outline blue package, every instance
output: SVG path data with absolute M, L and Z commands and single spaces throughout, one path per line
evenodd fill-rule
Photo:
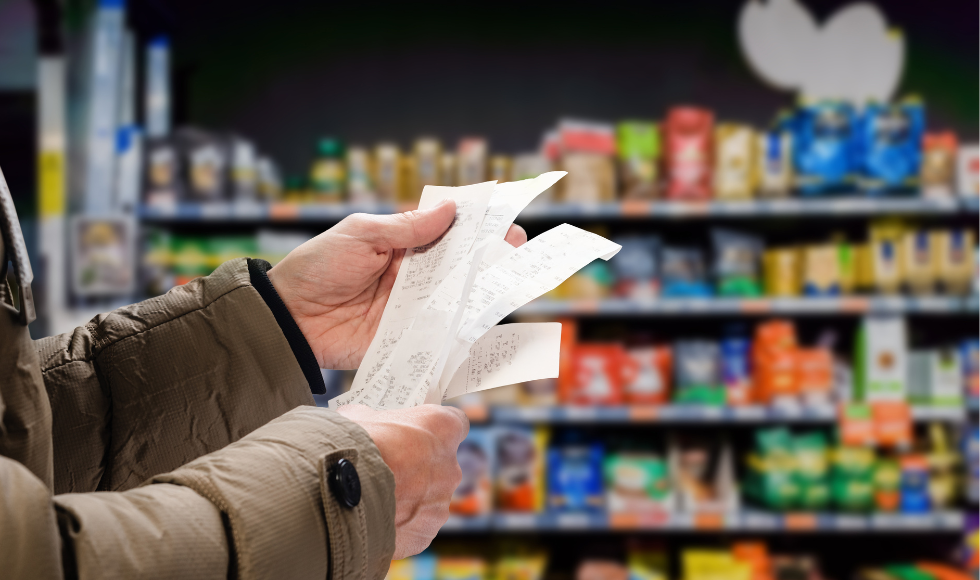
M 634 299 L 655 298 L 659 293 L 659 285 L 657 261 L 660 243 L 659 239 L 654 236 L 627 236 L 614 239 L 622 248 L 614 260 L 610 262 L 616 276 L 615 292 L 617 296 Z
M 711 296 L 711 289 L 706 279 L 706 269 L 704 256 L 700 249 L 692 248 L 672 247 L 664 246 L 660 253 L 662 297 L 686 298 L 690 297 L 699 298 Z
M 728 392 L 728 401 L 746 402 L 751 388 L 750 357 L 751 349 L 751 341 L 743 336 L 730 336 L 722 339 L 720 345 L 722 382 Z
M 795 147 L 793 155 L 796 173 L 796 185 L 802 194 L 811 195 L 843 190 L 853 184 L 855 143 L 854 128 L 854 112 L 850 105 L 840 102 L 821 102 L 800 108 L 789 123 L 792 128 Z
M 918 190 L 921 160 L 921 145 L 924 129 L 925 117 L 923 104 L 916 100 L 907 100 L 899 104 L 893 105 L 868 104 L 857 123 L 857 182 L 860 189 L 870 194 L 879 194 L 904 191 L 909 192 Z
M 604 454 L 603 446 L 598 443 L 588 445 L 568 445 L 550 448 L 547 456 L 548 504 L 550 509 L 561 511 L 593 511 L 602 510 L 604 506 L 604 494 L 602 476 L 602 461 Z

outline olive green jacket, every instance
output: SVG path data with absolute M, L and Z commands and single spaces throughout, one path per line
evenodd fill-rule
M 245 258 L 225 263 L 216 272 L 155 298 L 99 316 L 71 333 L 33 341 L 12 303 L 12 294 L 0 279 L 0 576 L 7 579 L 108 578 L 384 578 L 394 547 L 394 480 L 367 432 L 334 412 L 313 407 L 308 383 L 272 313 L 250 282 Z M 326 471 L 342 457 L 354 461 L 362 487 L 360 504 L 350 509 L 336 500 L 327 484 Z

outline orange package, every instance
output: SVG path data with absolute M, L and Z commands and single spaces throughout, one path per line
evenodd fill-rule
M 827 349 L 821 348 L 801 349 L 796 350 L 796 389 L 811 401 L 824 400 L 829 404 L 831 391 L 833 386 L 833 354 Z
M 733 558 L 737 561 L 746 563 L 751 566 L 751 580 L 772 580 L 771 565 L 767 545 L 762 542 L 743 541 L 734 543 L 731 549 Z
M 630 348 L 627 353 L 627 363 L 624 367 L 624 396 L 627 403 L 638 404 L 664 404 L 669 400 L 670 382 L 672 375 L 672 349 L 668 346 Z
M 797 344 L 794 325 L 790 322 L 783 320 L 774 320 L 759 325 L 756 330 L 752 356 L 753 368 L 753 383 L 755 391 L 755 397 L 758 402 L 768 404 L 778 397 L 795 395 L 799 392 L 796 369 L 797 361 Z
M 559 396 L 562 403 L 582 405 L 618 405 L 624 402 L 623 390 L 624 370 L 628 359 L 621 344 L 578 344 L 574 349 L 572 380 L 560 384 Z

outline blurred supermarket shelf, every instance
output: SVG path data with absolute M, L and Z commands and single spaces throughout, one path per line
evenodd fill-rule
M 644 315 L 648 316 L 669 315 L 745 315 L 789 314 L 802 315 L 837 314 L 892 313 L 950 314 L 979 311 L 977 297 L 966 298 L 939 296 L 915 297 L 891 296 L 874 297 L 755 298 L 751 299 L 727 298 L 662 298 L 643 301 L 624 299 L 582 300 L 565 301 L 538 299 L 518 309 L 517 314 L 533 316 L 544 315 L 550 316 L 565 315 L 592 316 L 617 315 L 627 316 Z
M 922 514 L 886 513 L 863 515 L 855 514 L 791 513 L 783 514 L 748 510 L 734 513 L 624 513 L 610 514 L 598 512 L 538 513 L 501 513 L 470 518 L 453 515 L 442 528 L 442 532 L 515 532 L 634 531 L 707 532 L 723 531 L 730 532 L 848 533 L 861 532 L 962 532 L 965 524 L 964 513 L 957 511 L 940 511 Z
M 631 405 L 625 406 L 499 406 L 490 408 L 490 417 L 493 423 L 544 424 L 626 424 L 645 423 L 684 424 L 771 423 L 805 423 L 827 424 L 835 422 L 838 417 L 837 409 L 831 406 L 794 408 L 757 406 L 719 407 L 691 405 L 670 405 L 654 406 Z M 967 419 L 964 407 L 912 406 L 913 420 L 924 422 L 929 421 L 962 422 Z
M 884 215 L 945 215 L 978 211 L 977 199 L 970 198 L 942 199 L 920 198 L 888 198 L 846 198 L 687 202 L 651 201 L 627 201 L 620 203 L 575 203 L 533 204 L 521 213 L 519 220 L 609 219 L 671 219 L 729 217 L 805 216 Z M 383 214 L 414 209 L 414 204 L 307 204 L 239 202 L 212 202 L 208 203 L 181 203 L 170 205 L 144 205 L 139 208 L 139 214 L 144 220 L 158 222 L 301 222 L 324 223 L 337 221 L 353 213 Z

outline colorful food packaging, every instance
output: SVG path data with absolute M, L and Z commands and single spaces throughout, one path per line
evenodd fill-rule
M 957 348 L 944 348 L 909 352 L 908 375 L 908 397 L 910 402 L 927 405 L 962 407 L 964 390 L 963 386 L 962 363 Z
M 660 248 L 660 239 L 653 236 L 630 236 L 628 237 L 618 237 L 613 240 L 623 248 L 610 264 L 616 275 L 616 283 L 613 291 L 616 296 L 638 300 L 650 299 L 659 295 L 660 287 L 657 264 Z
M 900 103 L 892 105 L 872 103 L 865 106 L 858 125 L 858 187 L 864 191 L 874 194 L 917 189 L 920 183 L 922 137 L 924 129 L 925 115 L 922 103 L 914 99 L 907 99 Z
M 488 572 L 488 566 L 486 561 L 480 557 L 470 556 L 440 556 L 436 562 L 435 577 L 436 580 L 485 580 Z
M 721 123 L 714 130 L 714 164 L 713 185 L 714 195 L 717 199 L 734 200 L 746 200 L 754 197 L 756 188 L 755 169 L 755 132 L 750 126 L 731 123 Z
M 436 580 L 436 575 L 437 559 L 435 555 L 426 552 L 420 554 L 399 560 L 392 561 L 385 580 Z
M 192 201 L 213 201 L 225 198 L 227 191 L 227 169 L 229 165 L 227 146 L 222 140 L 206 132 L 191 128 L 177 130 L 176 137 L 184 161 L 186 190 L 187 198 Z
M 905 285 L 914 295 L 928 295 L 936 292 L 938 252 L 933 249 L 933 237 L 927 232 L 923 230 L 910 230 L 905 233 L 903 242 L 904 246 L 900 253 L 903 260 L 901 268 L 904 273 Z
M 604 506 L 604 493 L 602 469 L 602 463 L 604 452 L 603 446 L 599 444 L 571 444 L 550 448 L 548 452 L 547 476 L 548 480 L 548 506 L 550 510 L 567 511 L 591 511 L 602 510 Z
M 668 112 L 664 126 L 666 185 L 666 197 L 670 199 L 705 200 L 712 198 L 712 138 L 714 118 L 713 113 L 707 110 L 693 107 L 675 107 Z
M 891 220 L 881 220 L 871 224 L 869 235 L 872 255 L 872 267 L 875 286 L 878 292 L 886 294 L 894 294 L 900 291 L 904 282 L 902 264 L 906 261 L 903 256 L 904 250 L 903 239 L 905 231 L 901 223 Z
M 146 154 L 144 183 L 145 195 L 145 202 L 149 205 L 171 205 L 177 203 L 183 196 L 183 187 L 180 177 L 183 173 L 182 160 L 175 142 L 168 138 L 147 139 L 145 150 Z
M 904 316 L 866 316 L 859 327 L 855 343 L 855 396 L 857 401 L 872 403 L 882 401 L 905 401 L 907 397 L 907 376 L 908 354 L 906 334 L 906 322 Z
M 661 292 L 664 297 L 705 297 L 710 296 L 711 292 L 706 280 L 704 255 L 700 249 L 695 248 L 664 246 L 660 251 Z
M 479 138 L 464 138 L 459 143 L 457 151 L 457 169 L 458 173 L 457 186 L 470 185 L 486 181 L 488 148 L 486 140 Z
M 722 382 L 725 388 L 727 404 L 733 406 L 746 405 L 752 403 L 751 346 L 749 339 L 743 336 L 730 336 L 723 339 L 720 344 Z
M 799 504 L 800 509 L 811 511 L 822 510 L 826 508 L 830 501 L 830 492 L 828 481 L 830 470 L 830 460 L 827 441 L 825 435 L 821 432 L 811 432 L 798 435 L 792 439 L 792 450 L 794 465 L 794 476 L 799 486 Z
M 462 480 L 454 492 L 450 504 L 450 512 L 467 516 L 487 514 L 492 508 L 492 475 L 494 471 L 493 462 L 495 453 L 493 435 L 489 428 L 472 427 L 457 451 L 457 460 L 462 471 Z
M 369 151 L 362 147 L 349 147 L 347 151 L 347 197 L 350 202 L 355 204 L 370 203 L 374 201 L 374 190 L 371 177 L 372 173 Z
M 951 198 L 954 194 L 954 185 L 956 169 L 958 142 L 955 134 L 949 131 L 938 133 L 927 133 L 923 135 L 922 144 L 922 161 L 920 181 L 923 196 L 933 198 Z
M 929 450 L 926 456 L 929 466 L 929 477 L 928 490 L 931 509 L 948 509 L 953 505 L 959 494 L 961 474 L 961 458 L 952 445 L 952 438 L 946 425 L 937 422 L 929 423 L 928 432 Z
M 939 230 L 933 233 L 934 250 L 938 256 L 937 269 L 937 275 L 945 293 L 953 295 L 968 295 L 972 287 L 976 258 L 975 249 L 976 243 L 974 233 L 968 229 L 954 229 L 952 230 Z
M 809 406 L 829 406 L 831 402 L 834 380 L 834 369 L 833 354 L 826 348 L 797 348 L 796 353 L 796 376 L 797 390 L 803 398 L 805 404 Z
M 623 386 L 624 380 L 624 366 L 629 360 L 621 344 L 594 344 L 580 343 L 575 346 L 572 372 L 573 380 L 560 382 L 560 399 L 564 404 L 595 405 L 599 404 L 610 405 L 622 404 L 624 400 Z
M 495 155 L 490 158 L 490 171 L 488 179 L 497 181 L 498 183 L 502 183 L 512 181 L 511 172 L 511 160 L 509 157 L 501 155 Z
M 345 154 L 343 145 L 339 140 L 332 138 L 320 139 L 317 145 L 317 156 L 310 169 L 309 181 L 310 189 L 317 201 L 334 202 L 343 201 L 346 179 Z
M 980 340 L 974 338 L 972 339 L 965 339 L 960 342 L 960 356 L 962 364 L 962 379 L 966 395 L 967 396 L 975 399 L 980 396 Z
M 756 137 L 756 150 L 754 159 L 757 168 L 758 194 L 763 197 L 776 198 L 787 197 L 792 189 L 794 180 L 793 165 L 793 138 L 790 132 L 782 130 L 775 130 L 762 133 Z
M 799 392 L 797 380 L 797 345 L 795 329 L 791 321 L 773 320 L 761 324 L 756 327 L 755 340 L 753 344 L 752 357 L 753 381 L 755 397 L 761 403 L 770 404 L 795 395 Z
M 801 250 L 802 268 L 802 288 L 804 296 L 835 296 L 841 294 L 841 284 L 839 248 L 836 244 L 808 245 Z
M 854 292 L 858 286 L 858 268 L 857 251 L 853 245 L 845 242 L 840 242 L 836 244 L 837 249 L 839 280 L 840 278 L 840 290 L 842 294 L 849 294 Z
M 426 185 L 439 185 L 441 180 L 440 163 L 442 155 L 442 146 L 438 139 L 430 138 L 421 138 L 415 142 L 413 151 L 415 163 L 415 179 L 410 192 L 411 196 L 406 201 L 416 201 L 420 198 L 422 190 Z
M 456 186 L 458 177 L 457 156 L 451 152 L 443 152 L 439 160 L 439 185 L 444 186 Z
M 832 451 L 831 499 L 834 505 L 838 510 L 850 512 L 868 512 L 874 507 L 874 496 L 875 454 L 873 448 L 861 446 L 839 446 Z
M 258 195 L 258 181 L 256 151 L 254 144 L 247 140 L 239 137 L 232 137 L 230 141 L 231 160 L 230 169 L 231 199 L 236 200 L 255 200 Z
M 616 197 L 615 169 L 613 160 L 609 155 L 587 152 L 567 152 L 562 155 L 561 162 L 561 168 L 569 174 L 556 185 L 561 188 L 561 193 L 562 200 L 568 202 L 589 203 L 612 202 Z
M 901 479 L 900 484 L 900 510 L 904 513 L 927 513 L 932 508 L 928 491 L 929 483 L 929 467 L 927 459 L 923 456 L 918 454 L 907 454 L 900 458 Z
M 668 580 L 668 558 L 663 546 L 654 542 L 634 540 L 628 544 L 627 563 L 629 574 L 629 580 Z
M 616 132 L 617 153 L 623 184 L 623 194 L 625 199 L 651 199 L 657 197 L 659 174 L 658 168 L 661 147 L 659 129 L 655 123 L 640 121 L 619 122 Z
M 803 106 L 797 112 L 790 125 L 793 129 L 794 156 L 797 188 L 806 196 L 845 189 L 852 184 L 854 169 L 853 162 L 855 143 L 853 132 L 855 123 L 852 106 L 842 102 L 822 102 Z
M 682 580 L 751 580 L 753 569 L 750 563 L 738 561 L 729 552 L 722 550 L 688 549 L 683 550 L 681 557 L 682 567 Z
M 545 481 L 545 463 L 548 432 L 542 428 L 535 429 L 516 426 L 503 426 L 494 429 L 496 451 L 494 464 L 496 468 L 494 492 L 496 508 L 502 511 L 539 512 L 544 509 Z
M 726 393 L 721 382 L 721 365 L 719 344 L 715 342 L 702 340 L 685 340 L 674 343 L 674 401 L 680 403 L 688 403 L 724 406 L 726 400 Z
M 969 198 L 977 198 L 980 193 L 980 148 L 975 144 L 969 145 L 962 145 L 959 149 L 957 156 L 957 185 L 961 196 Z
M 790 297 L 799 296 L 801 292 L 799 272 L 799 252 L 794 248 L 770 249 L 763 254 L 763 263 L 765 290 L 766 295 L 774 297 Z
M 762 293 L 759 271 L 763 243 L 758 237 L 728 229 L 713 228 L 711 234 L 714 250 L 714 272 L 717 294 L 726 297 L 759 297 Z
M 505 554 L 498 559 L 494 566 L 494 580 L 543 580 L 547 566 L 548 556 L 546 552 L 540 550 L 524 554 L 522 549 L 518 554 Z
M 883 512 L 892 512 L 897 511 L 900 503 L 900 491 L 901 471 L 899 463 L 894 457 L 885 457 L 877 460 L 874 470 L 874 501 L 876 509 Z
M 402 186 L 402 168 L 401 153 L 397 145 L 389 143 L 382 143 L 375 146 L 374 157 L 374 176 L 373 180 L 378 197 L 378 201 L 385 203 L 393 203 L 398 199 Z
M 646 513 L 667 511 L 671 509 L 671 488 L 667 463 L 662 456 L 649 452 L 623 452 L 610 454 L 604 458 L 603 469 L 605 478 L 606 500 L 607 510 L 612 513 Z
M 626 403 L 635 404 L 665 404 L 669 399 L 670 385 L 672 374 L 672 353 L 669 346 L 655 346 L 630 348 L 626 354 L 632 362 L 632 367 L 630 375 L 624 386 L 624 395 Z

